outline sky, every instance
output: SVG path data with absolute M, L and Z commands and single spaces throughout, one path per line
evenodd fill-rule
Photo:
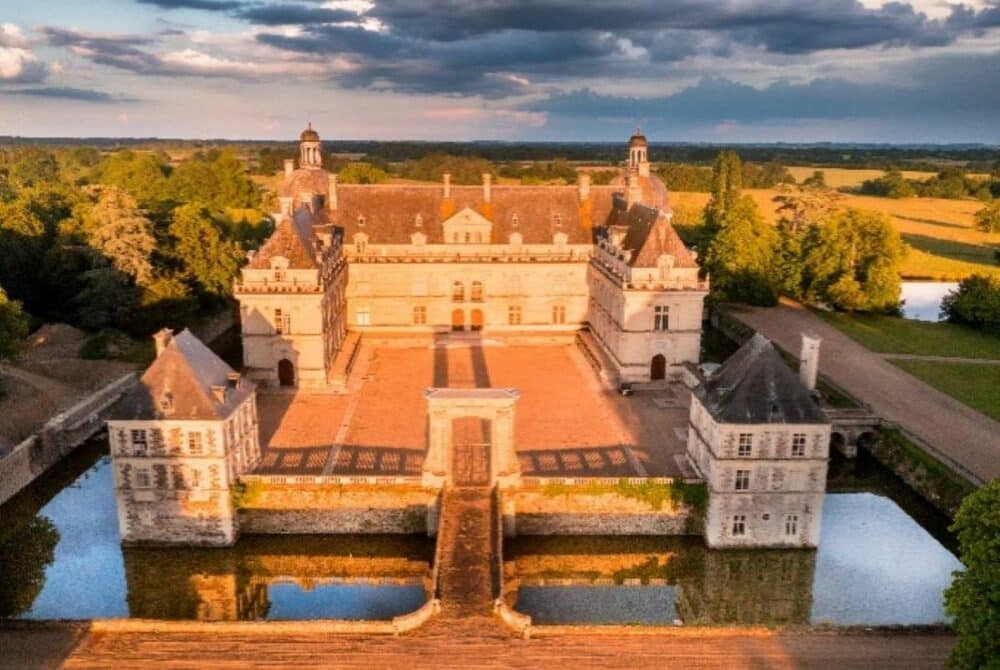
M 878 142 L 911 143 L 1000 142 L 1000 0 L 433 0 L 3 0 L 0 4 L 0 135 L 76 137 L 153 137 L 245 139 L 294 139 L 309 120 L 325 139 L 612 141 L 625 139 L 638 124 L 653 142 Z

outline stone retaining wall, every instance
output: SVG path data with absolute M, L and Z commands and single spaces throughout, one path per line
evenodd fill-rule
M 436 526 L 438 498 L 436 492 L 413 486 L 384 487 L 329 485 L 258 485 L 239 512 L 240 533 L 259 534 L 366 534 L 433 534 Z
M 547 492 L 543 489 L 527 489 L 505 494 L 503 502 L 504 526 L 506 536 L 527 535 L 678 535 L 691 534 L 694 524 L 689 523 L 690 511 L 682 506 L 675 508 L 666 503 L 659 509 L 644 501 L 626 497 L 612 491 L 599 493 L 581 488 L 581 490 L 555 494 Z
M 86 396 L 75 405 L 51 418 L 37 433 L 26 439 L 0 460 L 0 504 L 4 503 L 28 485 L 74 449 L 102 429 L 104 414 L 138 381 L 135 373 L 129 373 Z

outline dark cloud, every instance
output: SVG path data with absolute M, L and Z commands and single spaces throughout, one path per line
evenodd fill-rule
M 179 9 L 190 9 L 212 11 L 226 11 L 238 9 L 244 6 L 246 3 L 235 0 L 136 0 L 136 3 L 156 6 L 162 9 L 172 10 Z
M 26 96 L 52 98 L 99 103 L 122 102 L 138 102 L 138 99 L 129 96 L 113 95 L 102 91 L 69 87 L 39 87 L 34 88 L 4 89 L 0 91 L 0 95 L 7 96 Z
M 234 13 L 236 17 L 246 20 L 258 25 L 274 26 L 304 24 L 309 25 L 327 23 L 334 23 L 357 20 L 358 16 L 355 12 L 345 10 L 331 9 L 293 4 L 279 4 L 275 5 L 261 5 L 245 7 Z

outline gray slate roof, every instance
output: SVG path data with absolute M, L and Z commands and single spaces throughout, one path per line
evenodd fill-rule
M 122 401 L 114 412 L 114 419 L 131 420 L 172 419 L 177 420 L 211 420 L 224 419 L 254 391 L 254 384 L 243 378 L 235 385 L 228 378 L 235 371 L 189 331 L 186 329 L 174 336 L 141 378 L 139 383 Z M 221 402 L 212 391 L 213 386 L 226 387 L 225 400 Z M 165 408 L 160 404 L 166 394 L 170 394 L 173 407 Z
M 785 363 L 770 341 L 758 333 L 735 353 L 702 384 L 693 391 L 718 424 L 825 424 L 829 422 L 798 377 Z

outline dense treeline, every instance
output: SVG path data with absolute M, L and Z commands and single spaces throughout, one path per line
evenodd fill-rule
M 960 282 L 957 288 L 947 294 L 942 301 L 941 316 L 954 323 L 959 323 L 989 332 L 1000 336 L 1000 278 L 992 275 L 974 274 Z
M 247 250 L 259 244 L 268 227 L 260 212 L 261 194 L 249 176 L 242 160 L 230 150 L 201 151 L 172 167 L 165 154 L 123 150 L 106 156 L 87 146 L 53 153 L 34 146 L 0 153 L 0 284 L 7 296 L 0 299 L 0 342 L 23 329 L 26 312 L 41 320 L 66 322 L 91 330 L 110 328 L 143 336 L 163 325 L 180 326 L 191 323 L 199 311 L 217 309 L 227 301 L 232 280 Z
M 848 311 L 898 312 L 899 268 L 906 248 L 885 214 L 839 207 L 835 193 L 813 179 L 809 185 L 785 187 L 777 198 L 780 217 L 777 227 L 766 223 L 752 197 L 742 194 L 745 170 L 735 152 L 722 152 L 713 167 L 711 198 L 703 213 L 703 223 L 693 231 L 685 230 L 685 237 L 699 246 L 702 270 L 711 277 L 711 299 L 772 306 L 782 294 Z
M 712 192 L 713 184 L 713 168 L 681 163 L 668 163 L 657 164 L 656 170 L 668 189 L 673 191 Z M 746 162 L 741 164 L 741 175 L 742 183 L 745 188 L 760 189 L 770 189 L 782 184 L 792 184 L 796 181 L 786 167 L 774 160 L 763 164 L 758 164 Z
M 864 181 L 856 191 L 862 194 L 893 198 L 927 197 L 951 199 L 974 198 L 986 201 L 1000 197 L 1000 168 L 996 168 L 987 178 L 972 178 L 962 170 L 951 166 L 939 171 L 936 175 L 923 180 L 907 179 L 899 170 L 889 170 L 879 177 Z
M 981 145 L 908 145 L 832 143 L 800 144 L 753 144 L 731 145 L 652 142 L 650 155 L 653 159 L 710 166 L 721 150 L 737 150 L 745 161 L 761 164 L 772 161 L 787 165 L 796 165 L 930 171 L 934 172 L 948 165 L 962 164 L 968 172 L 989 172 L 1000 166 L 1000 148 Z M 556 155 L 575 162 L 618 164 L 622 158 L 622 141 L 569 143 L 547 142 L 453 142 L 338 140 L 324 137 L 324 149 L 326 153 L 365 157 L 365 161 L 381 166 L 381 162 L 399 162 L 418 159 L 434 153 L 479 157 L 496 162 L 523 161 L 549 161 Z M 226 147 L 254 162 L 257 156 L 270 155 L 270 169 L 253 173 L 272 174 L 281 168 L 281 156 L 291 158 L 297 155 L 296 142 L 200 140 L 169 140 L 117 138 L 57 139 L 0 137 L 0 145 L 33 145 L 48 148 L 96 147 L 102 150 L 129 148 L 151 151 L 186 152 Z

